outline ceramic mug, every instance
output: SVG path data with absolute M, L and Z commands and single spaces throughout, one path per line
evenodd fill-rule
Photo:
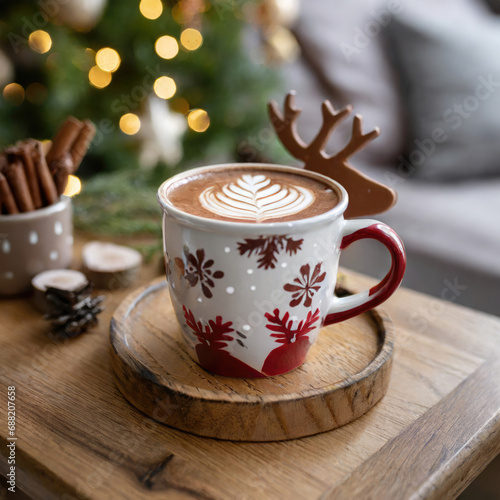
M 165 193 L 171 185 L 189 176 L 228 167 L 224 165 L 199 168 L 176 175 L 162 184 L 157 193 L 163 216 L 164 253 L 171 301 L 188 351 L 192 358 L 208 371 L 231 377 L 263 377 L 283 374 L 302 365 L 322 326 L 348 319 L 378 305 L 390 297 L 401 283 L 406 265 L 404 247 L 399 237 L 390 227 L 376 220 L 344 220 L 343 215 L 348 203 L 348 194 L 340 184 L 322 175 L 292 167 L 258 164 L 234 164 L 230 167 L 289 172 L 321 181 L 338 195 L 339 201 L 331 210 L 303 219 L 286 222 L 254 223 L 209 219 L 181 211 L 170 203 Z M 340 252 L 353 242 L 365 238 L 375 239 L 386 246 L 392 257 L 391 268 L 383 280 L 371 289 L 340 299 L 334 295 Z
M 71 198 L 62 196 L 60 201 L 49 206 L 29 212 L 9 215 L 0 215 L 0 295 L 7 296 L 21 293 L 30 289 L 31 279 L 37 274 L 46 270 L 64 268 L 71 264 L 73 253 L 73 231 Z

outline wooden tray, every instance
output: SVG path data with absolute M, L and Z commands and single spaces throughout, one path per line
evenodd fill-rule
M 391 371 L 394 342 L 394 328 L 391 319 L 379 310 L 373 310 L 345 322 L 323 328 L 316 342 L 311 348 L 305 364 L 287 374 L 263 379 L 238 379 L 214 375 L 202 369 L 187 355 L 171 304 L 165 279 L 160 278 L 130 294 L 114 313 L 111 322 L 111 357 L 117 386 L 130 403 L 156 420 L 170 426 L 202 436 L 239 441 L 276 441 L 302 437 L 330 430 L 348 423 L 362 415 L 378 402 L 386 392 Z

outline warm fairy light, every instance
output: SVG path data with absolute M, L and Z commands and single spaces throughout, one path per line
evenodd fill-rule
M 184 24 L 184 17 L 181 5 L 181 2 L 179 2 L 174 5 L 171 10 L 171 15 L 175 22 L 180 25 Z
M 95 52 L 88 49 L 79 49 L 75 50 L 71 58 L 72 63 L 78 68 L 83 71 L 89 71 L 94 64 L 95 58 Z
M 95 87 L 101 89 L 105 87 L 110 83 L 112 79 L 112 75 L 108 72 L 103 70 L 97 66 L 93 66 L 90 70 L 88 75 L 90 83 Z
M 43 54 L 49 51 L 52 45 L 52 41 L 50 35 L 46 32 L 42 30 L 38 30 L 31 33 L 28 40 L 30 48 L 34 51 Z
M 65 190 L 63 194 L 66 196 L 72 197 L 80 193 L 81 191 L 82 186 L 81 182 L 79 178 L 73 175 L 69 175 L 68 182 Z
M 161 15 L 163 10 L 163 6 L 161 0 L 141 0 L 139 7 L 141 14 L 148 19 L 152 20 L 157 19 Z
M 3 91 L 3 95 L 4 99 L 15 105 L 20 105 L 24 100 L 25 92 L 23 87 L 17 83 L 10 83 L 4 87 Z
M 111 48 L 107 47 L 99 50 L 96 54 L 95 59 L 97 66 L 103 70 L 109 72 L 113 72 L 117 70 L 120 65 L 121 61 L 120 57 L 117 51 Z
M 300 49 L 295 37 L 289 29 L 283 27 L 279 27 L 274 30 L 274 32 L 268 36 L 268 42 L 270 45 L 276 52 L 283 61 L 292 61 L 300 54 Z
M 210 124 L 210 119 L 206 111 L 202 109 L 197 109 L 191 111 L 188 116 L 187 119 L 189 127 L 194 131 L 199 132 L 203 132 L 207 130 Z
M 170 36 L 165 35 L 158 38 L 155 44 L 155 50 L 157 54 L 161 57 L 165 59 L 171 59 L 176 56 L 179 50 L 178 43 L 176 39 Z
M 172 111 L 183 114 L 187 114 L 189 110 L 189 104 L 187 100 L 181 97 L 175 97 L 171 102 L 171 107 Z
M 32 83 L 27 87 L 26 92 L 26 97 L 28 101 L 34 104 L 38 105 L 43 103 L 47 97 L 48 92 L 46 87 L 39 83 Z
M 51 70 L 54 70 L 58 68 L 59 59 L 59 55 L 56 53 L 51 53 L 51 54 L 47 56 L 46 61 L 45 63 L 47 68 Z
M 175 93 L 177 88 L 175 82 L 172 78 L 166 76 L 162 76 L 157 79 L 154 83 L 154 90 L 157 96 L 164 99 L 168 99 L 172 97 Z
M 204 3 L 204 0 L 180 0 L 171 8 L 171 15 L 175 22 L 181 25 L 191 25 L 197 21 L 199 14 L 208 10 L 211 6 L 209 2 Z M 284 0 L 285 2 L 291 0 Z
M 139 117 L 135 114 L 131 113 L 127 113 L 120 118 L 119 125 L 120 129 L 127 135 L 134 135 L 140 130 L 141 124 Z
M 180 39 L 182 46 L 188 50 L 193 51 L 199 48 L 203 44 L 203 39 L 201 33 L 197 30 L 193 28 L 186 28 L 181 34 Z

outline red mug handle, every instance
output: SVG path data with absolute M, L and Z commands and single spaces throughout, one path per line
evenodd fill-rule
M 391 254 L 392 261 L 390 270 L 384 278 L 376 285 L 368 290 L 349 296 L 340 298 L 335 296 L 324 322 L 324 326 L 346 320 L 377 306 L 389 298 L 397 289 L 401 283 L 406 266 L 406 256 L 403 243 L 397 234 L 387 225 L 375 220 L 345 220 L 343 229 L 340 250 L 347 248 L 351 243 L 363 239 L 374 239 L 384 244 Z

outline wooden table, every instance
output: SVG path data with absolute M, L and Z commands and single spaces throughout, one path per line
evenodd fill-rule
M 386 397 L 364 416 L 340 429 L 311 437 L 279 443 L 232 443 L 197 437 L 156 423 L 127 403 L 114 386 L 109 359 L 108 325 L 112 311 L 131 290 L 108 293 L 107 306 L 98 328 L 72 341 L 57 342 L 44 335 L 47 326 L 26 299 L 0 300 L 0 440 L 1 448 L 0 473 L 6 476 L 7 386 L 16 386 L 17 486 L 36 499 L 147 499 L 152 498 L 199 499 L 394 499 L 454 499 L 500 451 L 500 319 L 401 288 L 383 307 L 391 315 L 396 326 L 397 341 L 391 382 Z M 372 281 L 349 272 L 345 285 L 353 290 L 364 288 Z M 152 279 L 155 274 L 151 265 L 143 270 L 138 286 Z

